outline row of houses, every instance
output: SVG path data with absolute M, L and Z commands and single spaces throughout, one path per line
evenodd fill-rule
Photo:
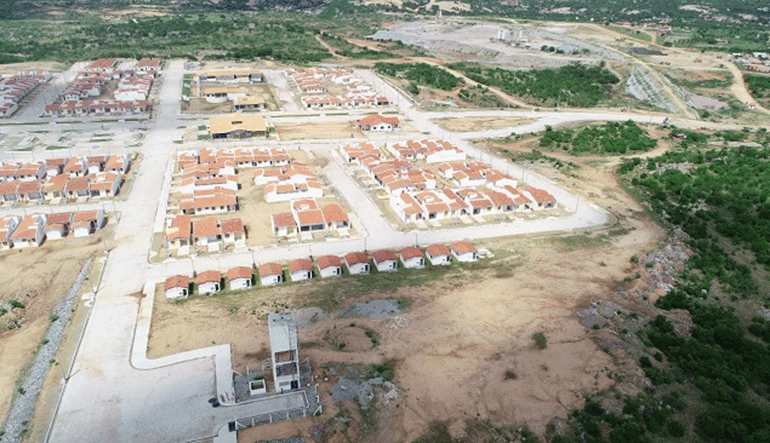
M 324 196 L 324 190 L 318 177 L 314 174 L 309 166 L 299 163 L 293 163 L 288 165 L 271 168 L 264 168 L 254 172 L 253 181 L 256 186 L 264 186 L 263 191 L 265 201 L 269 203 L 295 200 L 309 198 L 320 198 Z
M 319 232 L 330 233 L 335 231 L 345 233 L 351 227 L 349 217 L 339 204 L 331 203 L 320 207 L 314 199 L 300 199 L 291 202 L 291 212 L 274 214 L 270 217 L 273 233 L 276 238 L 287 237 L 304 232 L 308 233 Z
M 305 107 L 318 109 L 372 106 L 387 106 L 391 103 L 388 98 L 378 93 L 366 80 L 354 73 L 352 69 L 344 68 L 331 68 L 318 67 L 314 68 L 308 68 L 286 69 L 285 74 L 301 95 L 301 101 Z M 329 82 L 333 84 L 343 86 L 345 90 L 344 94 L 329 95 L 325 82 Z
M 518 189 L 509 184 L 502 187 L 493 187 L 481 189 L 470 188 L 456 189 L 445 188 L 439 191 L 409 191 L 396 195 L 390 195 L 389 204 L 400 220 L 406 223 L 411 223 L 423 220 L 439 220 L 474 215 L 480 216 L 516 212 L 554 209 L 558 201 L 547 191 L 529 186 Z
M 15 180 L 26 181 L 61 175 L 66 175 L 72 177 L 77 177 L 104 172 L 123 174 L 129 170 L 131 162 L 131 156 L 126 153 L 119 155 L 76 156 L 65 158 L 51 158 L 44 161 L 18 162 L 0 162 L 0 182 Z
M 75 237 L 81 237 L 88 236 L 104 227 L 106 219 L 103 210 L 93 210 L 89 211 L 66 212 L 47 214 L 31 214 L 23 217 L 14 215 L 7 215 L 0 217 L 0 249 L 39 247 L 47 240 L 55 240 L 63 238 L 71 234 Z
M 466 159 L 465 153 L 451 142 L 444 140 L 432 140 L 424 139 L 422 140 L 411 140 L 404 142 L 387 143 L 386 148 L 393 156 L 404 160 L 423 161 L 430 163 L 437 163 L 458 161 L 462 161 Z
M 279 148 L 205 148 L 198 151 L 181 151 L 177 157 L 177 168 L 182 172 L 186 172 L 192 167 L 196 167 L 200 165 L 216 165 L 231 166 L 234 168 L 262 168 L 288 165 L 291 161 L 291 157 L 286 150 Z
M 356 123 L 358 128 L 365 131 L 380 132 L 389 132 L 398 128 L 399 122 L 398 117 L 393 116 L 387 117 L 377 114 L 373 114 L 357 120 Z
M 159 73 L 160 65 L 160 59 L 154 58 L 144 58 L 129 69 L 116 70 L 117 60 L 113 58 L 108 59 L 98 59 L 78 74 L 67 86 L 55 102 L 45 107 L 45 115 L 51 117 L 70 116 L 81 116 L 103 114 L 142 113 L 150 111 L 149 96 L 154 80 Z M 106 83 L 117 81 L 111 99 L 99 98 L 102 94 Z
M 178 251 L 187 248 L 203 247 L 209 252 L 218 252 L 228 245 L 245 244 L 246 234 L 246 229 L 242 220 L 238 218 L 219 220 L 213 217 L 208 217 L 193 221 L 191 215 L 178 215 L 167 219 L 166 230 L 166 246 L 168 251 Z
M 429 245 L 424 251 L 417 247 L 407 247 L 398 251 L 380 250 L 368 254 L 363 252 L 352 252 L 342 256 L 328 255 L 316 258 L 314 263 L 310 258 L 303 258 L 290 261 L 285 266 L 279 263 L 264 263 L 257 266 L 256 273 L 253 268 L 244 266 L 232 268 L 226 273 L 226 279 L 230 290 L 243 290 L 253 287 L 257 277 L 261 286 L 271 286 L 283 283 L 288 279 L 295 282 L 312 280 L 315 276 L 327 278 L 343 275 L 343 266 L 347 267 L 349 275 L 369 275 L 373 266 L 379 272 L 397 272 L 400 264 L 405 268 L 419 269 L 425 267 L 427 262 L 435 266 L 450 265 L 453 259 L 460 262 L 472 262 L 478 260 L 478 251 L 475 246 L 467 242 L 456 242 L 448 247 L 442 244 Z M 199 294 L 212 294 L 220 292 L 226 288 L 225 278 L 219 270 L 209 270 L 196 274 L 194 281 Z M 175 275 L 165 280 L 165 296 L 171 299 L 188 298 L 191 289 L 190 277 L 185 275 Z
M 64 175 L 53 176 L 45 179 L 22 180 L 12 180 L 0 183 L 0 202 L 17 202 L 35 201 L 39 202 L 58 199 L 99 198 L 113 198 L 118 195 L 123 179 L 122 175 L 109 172 L 101 172 L 75 177 Z
M 8 76 L 4 76 L 0 73 L 0 117 L 10 118 L 19 108 L 19 103 L 42 83 L 48 82 L 51 78 L 50 72 L 33 72 L 20 72 L 16 74 Z

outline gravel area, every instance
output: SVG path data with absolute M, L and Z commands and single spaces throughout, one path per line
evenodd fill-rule
M 369 302 L 359 303 L 352 306 L 341 314 L 341 317 L 365 317 L 373 319 L 385 319 L 397 314 L 401 314 L 402 310 L 400 309 L 396 300 L 374 300 Z
M 5 423 L 3 434 L 0 439 L 0 443 L 20 442 L 27 431 L 27 427 L 33 416 L 38 398 L 48 371 L 52 368 L 51 360 L 55 358 L 62 340 L 63 332 L 71 317 L 76 295 L 78 294 L 91 266 L 92 259 L 88 259 L 67 295 L 53 310 L 52 314 L 59 317 L 52 322 L 45 337 L 46 342 L 40 347 L 26 379 L 22 385 L 23 391 L 14 401 Z

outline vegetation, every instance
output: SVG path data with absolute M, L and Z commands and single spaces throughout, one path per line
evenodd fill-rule
M 613 85 L 618 83 L 619 79 L 615 75 L 605 68 L 603 63 L 598 66 L 588 66 L 580 64 L 573 64 L 554 69 L 545 69 L 521 71 L 513 71 L 500 68 L 490 68 L 474 63 L 459 62 L 449 65 L 450 68 L 460 71 L 473 80 L 486 85 L 497 87 L 510 94 L 534 101 L 541 104 L 552 105 L 562 104 L 575 107 L 591 107 L 596 105 L 602 100 L 609 98 Z
M 770 98 L 770 76 L 759 75 L 755 74 L 748 74 L 748 73 L 744 75 L 744 79 L 753 96 L 758 99 L 765 98 Z
M 375 64 L 375 70 L 380 73 L 393 77 L 406 79 L 417 85 L 421 85 L 448 91 L 452 90 L 461 84 L 462 80 L 458 78 L 441 68 L 423 63 L 399 64 L 379 62 Z
M 766 378 L 770 370 L 770 323 L 759 315 L 744 323 L 732 303 L 768 302 L 766 275 L 770 262 L 768 247 L 770 224 L 768 201 L 770 194 L 770 148 L 698 149 L 692 143 L 686 151 L 673 151 L 646 162 L 629 160 L 619 169 L 655 213 L 668 223 L 681 227 L 695 253 L 689 260 L 674 289 L 657 301 L 656 306 L 664 310 L 681 309 L 688 311 L 692 321 L 691 333 L 682 335 L 665 315 L 658 315 L 639 336 L 648 347 L 658 350 L 651 358 L 644 356 L 639 360 L 643 370 L 656 387 L 639 396 L 626 398 L 622 416 L 606 412 L 597 401 L 588 401 L 584 409 L 573 414 L 572 436 L 584 436 L 579 441 L 597 441 L 626 442 L 647 442 L 684 437 L 688 440 L 749 443 L 767 441 L 770 431 L 770 379 Z M 690 435 L 682 420 L 694 419 L 694 435 Z M 552 442 L 578 441 L 574 438 L 558 436 Z M 681 395 L 680 390 L 693 391 L 695 395 Z M 687 138 L 704 139 L 688 132 Z
M 616 155 L 632 152 L 643 152 L 652 149 L 657 145 L 657 141 L 649 136 L 646 130 L 630 120 L 623 123 L 612 122 L 599 126 L 589 126 L 577 132 L 567 129 L 555 131 L 548 125 L 539 143 L 541 147 L 552 148 L 561 148 L 574 154 L 591 153 L 609 154 Z
M 543 332 L 539 332 L 534 334 L 533 334 L 532 338 L 534 342 L 536 347 L 541 350 L 546 348 L 547 346 L 547 339 Z

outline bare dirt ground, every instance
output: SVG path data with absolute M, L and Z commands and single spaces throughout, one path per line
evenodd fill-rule
M 267 435 L 277 439 L 300 435 L 310 438 L 314 429 L 338 429 L 327 441 L 413 441 L 437 421 L 448 421 L 451 433 L 462 436 L 466 419 L 488 419 L 494 424 L 519 426 L 525 423 L 540 434 L 553 417 L 566 418 L 570 410 L 582 406 L 584 395 L 614 386 L 615 380 L 608 375 L 622 367 L 634 370 L 633 357 L 611 356 L 595 343 L 608 332 L 584 328 L 576 321 L 575 310 L 597 300 L 615 297 L 614 288 L 630 271 L 629 257 L 656 249 L 665 232 L 647 218 L 639 205 L 621 189 L 612 173 L 616 159 L 575 157 L 581 168 L 560 171 L 546 163 L 534 165 L 581 195 L 613 211 L 619 222 L 608 231 L 557 237 L 548 236 L 503 239 L 487 246 L 496 256 L 476 266 L 460 267 L 433 279 L 430 269 L 419 285 L 394 285 L 386 290 L 367 290 L 342 296 L 330 283 L 318 281 L 216 297 L 199 297 L 176 303 L 157 297 L 149 346 L 150 358 L 216 343 L 232 343 L 235 370 L 259 363 L 267 354 L 268 338 L 264 314 L 278 310 L 319 305 L 324 311 L 299 330 L 302 352 L 314 366 L 325 410 L 322 416 L 243 432 L 238 440 L 250 443 Z M 377 408 L 375 428 L 367 428 L 357 405 L 351 401 L 335 402 L 328 393 L 340 375 L 331 368 L 341 364 L 365 368 L 383 362 L 394 368 L 398 399 Z M 344 311 L 353 302 L 384 298 L 410 300 L 412 306 L 403 313 L 404 322 L 396 327 L 392 319 L 346 318 Z M 546 349 L 536 349 L 531 338 L 535 332 L 543 332 L 549 341 Z M 360 331 L 374 330 L 379 345 L 369 347 Z M 348 287 L 355 277 L 344 277 L 338 284 Z M 348 420 L 342 428 L 335 416 Z M 221 328 L 223 317 L 232 328 Z
M 358 129 L 354 128 L 351 122 L 326 122 L 324 123 L 292 123 L 276 124 L 276 130 L 281 140 L 321 139 L 344 139 L 351 138 L 352 133 L 356 138 L 360 138 L 364 136 L 363 132 Z
M 2 305 L 9 311 L 0 317 L 0 327 L 3 331 L 0 335 L 0 417 L 5 418 L 17 387 L 16 382 L 24 368 L 36 351 L 49 324 L 49 315 L 52 309 L 68 291 L 86 259 L 95 253 L 104 252 L 100 243 L 103 234 L 84 238 L 69 238 L 48 242 L 38 249 L 0 251 L 0 261 L 3 271 L 0 275 L 0 286 L 5 288 L 2 292 Z M 15 300 L 24 304 L 25 308 L 10 308 L 9 300 Z
M 504 118 L 492 117 L 470 118 L 451 118 L 450 117 L 431 120 L 443 129 L 454 132 L 469 132 L 476 131 L 500 129 L 522 125 L 531 122 L 531 119 L 521 118 Z
M 42 71 L 61 72 L 66 70 L 69 66 L 63 63 L 48 61 L 31 61 L 29 62 L 6 64 L 0 65 L 0 74 L 5 74 L 12 75 L 22 71 Z

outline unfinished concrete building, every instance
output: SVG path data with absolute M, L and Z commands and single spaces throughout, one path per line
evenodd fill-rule
M 300 388 L 300 364 L 298 350 L 298 340 L 296 323 L 290 313 L 284 314 L 268 314 L 268 321 L 269 333 L 272 361 L 273 375 L 276 392 L 283 392 Z

